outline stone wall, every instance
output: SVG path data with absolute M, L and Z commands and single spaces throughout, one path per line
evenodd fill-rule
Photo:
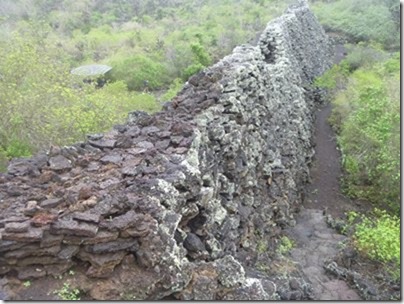
M 301 190 L 309 175 L 309 164 L 314 151 L 311 142 L 315 97 L 310 87 L 311 81 L 330 66 L 330 46 L 326 36 L 303 0 L 282 16 L 269 23 L 256 46 L 241 45 L 217 64 L 190 78 L 180 93 L 158 113 L 150 116 L 142 112 L 130 112 L 128 124 L 117 126 L 108 133 L 89 136 L 88 141 L 68 147 L 54 147 L 45 154 L 39 154 L 32 158 L 15 160 L 10 164 L 7 174 L 0 175 L 0 276 L 16 276 L 21 280 L 58 275 L 73 267 L 85 275 L 86 283 L 81 286 L 94 299 L 159 299 L 169 296 L 181 299 L 277 299 L 280 289 L 270 279 L 249 274 L 260 260 L 262 249 L 271 250 L 272 244 L 283 227 L 294 224 L 293 214 L 301 202 Z

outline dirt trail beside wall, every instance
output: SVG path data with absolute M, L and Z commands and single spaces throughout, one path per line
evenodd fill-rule
M 315 300 L 360 300 L 361 298 L 356 291 L 349 287 L 346 282 L 326 275 L 323 265 L 325 260 L 337 254 L 340 242 L 344 240 L 345 236 L 338 234 L 335 230 L 328 227 L 325 220 L 325 214 L 330 214 L 333 218 L 343 217 L 345 212 L 350 210 L 363 211 L 370 207 L 366 205 L 360 205 L 355 201 L 349 199 L 341 193 L 339 181 L 342 174 L 340 162 L 340 153 L 337 148 L 335 134 L 327 121 L 332 109 L 331 104 L 327 104 L 318 110 L 315 125 L 315 147 L 316 153 L 311 172 L 312 183 L 307 187 L 302 210 L 297 216 L 297 222 L 296 226 L 288 230 L 288 235 L 296 241 L 296 246 L 291 252 L 292 260 L 300 264 L 305 275 L 313 287 L 313 296 Z

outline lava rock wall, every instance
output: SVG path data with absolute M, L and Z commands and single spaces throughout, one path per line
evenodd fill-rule
M 16 276 L 22 280 L 62 274 L 74 266 L 87 278 L 82 287 L 93 299 L 161 299 L 169 296 L 179 299 L 213 300 L 218 299 L 275 299 L 279 297 L 276 284 L 267 278 L 258 278 L 246 273 L 260 260 L 260 244 L 270 251 L 272 242 L 283 227 L 294 224 L 293 214 L 301 203 L 301 190 L 309 176 L 309 165 L 313 152 L 311 140 L 315 96 L 309 84 L 330 66 L 331 50 L 327 37 L 303 0 L 282 16 L 269 23 L 256 46 L 243 45 L 235 48 L 233 53 L 213 66 L 190 78 L 180 93 L 158 113 L 152 115 L 142 112 L 130 112 L 128 124 L 115 126 L 109 133 L 89 136 L 88 141 L 68 147 L 54 147 L 49 151 L 29 159 L 12 160 L 7 173 L 0 175 L 0 276 Z

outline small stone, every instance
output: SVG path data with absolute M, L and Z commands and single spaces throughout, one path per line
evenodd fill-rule
M 74 218 L 72 219 L 76 219 L 80 221 L 98 223 L 100 220 L 100 215 L 96 214 L 94 214 L 87 212 L 75 212 L 72 217 Z
M 71 161 L 61 155 L 56 155 L 58 156 L 51 157 L 48 162 L 49 162 L 49 165 L 52 170 L 59 171 L 70 170 L 72 167 Z
M 13 223 L 9 223 L 5 224 L 5 232 L 12 232 L 19 233 L 28 231 L 29 225 L 30 227 L 29 222 L 20 222 L 22 223 L 15 222 L 11 222 Z
M 58 258 L 59 258 L 63 260 L 68 260 L 72 258 L 79 250 L 79 248 L 81 247 L 72 245 L 70 246 L 64 247 L 58 254 Z
M 201 252 L 205 250 L 205 246 L 198 236 L 197 235 L 193 233 L 189 233 L 184 241 L 184 246 L 187 250 L 195 252 Z
M 95 141 L 96 140 L 91 140 L 90 139 L 89 144 L 97 148 L 102 148 L 100 149 L 107 148 L 112 149 L 114 148 L 116 144 L 116 140 L 108 139 L 102 139 Z
M 26 208 L 23 209 L 23 214 L 27 216 L 32 216 L 37 212 L 42 209 L 39 205 L 38 207 L 38 202 L 34 200 L 30 200 L 32 201 L 28 201 L 26 205 Z
M 43 234 L 43 238 L 40 243 L 40 248 L 51 247 L 55 245 L 59 245 L 62 241 L 63 237 L 63 235 L 54 235 L 49 233 L 49 231 L 45 231 Z
M 17 249 L 22 247 L 26 245 L 26 243 L 14 241 L 8 241 L 3 239 L 0 243 L 0 253 L 3 252 L 5 252 Z
M 63 203 L 63 199 L 61 198 L 51 198 L 53 199 L 48 199 L 44 201 L 41 202 L 40 205 L 43 208 L 49 209 L 54 208 Z
M 84 261 L 90 262 L 92 266 L 97 267 L 102 267 L 106 265 L 109 265 L 114 264 L 114 266 L 120 263 L 124 257 L 127 253 L 121 251 L 121 252 L 102 254 L 94 254 L 81 250 L 78 255 L 77 257 Z
M 2 240 L 6 240 L 22 242 L 36 242 L 42 240 L 43 230 L 39 228 L 35 228 L 31 227 L 28 231 L 21 233 L 8 233 L 6 232 L 2 233 Z
M 84 200 L 88 199 L 92 196 L 93 190 L 91 186 L 84 185 L 86 186 L 81 187 L 79 191 L 78 198 L 80 200 Z
M 18 266 L 22 266 L 35 265 L 39 264 L 40 265 L 47 265 L 60 263 L 61 261 L 57 258 L 53 256 L 40 256 L 38 257 L 29 257 L 24 259 L 14 260 L 16 262 L 13 264 L 18 264 Z
M 110 242 L 115 240 L 118 238 L 119 234 L 118 232 L 114 232 L 99 230 L 96 235 L 93 237 L 83 241 L 83 244 L 86 245 Z
M 47 274 L 48 275 L 57 276 L 61 275 L 71 268 L 73 264 L 71 261 L 67 261 L 62 264 L 45 265 L 44 268 Z
M 296 290 L 300 289 L 300 285 L 298 281 L 294 278 L 292 278 L 291 280 L 290 278 L 289 285 L 292 290 Z
M 40 227 L 45 226 L 53 222 L 57 219 L 57 215 L 56 214 L 44 213 L 38 213 L 34 215 L 31 221 L 32 226 L 36 227 Z
M 7 266 L 0 266 L 0 275 L 3 275 L 11 271 L 11 267 Z M 0 298 L 1 300 L 1 296 Z
M 110 178 L 112 179 L 108 179 L 104 181 L 99 184 L 100 189 L 105 189 L 115 185 L 119 185 L 121 182 L 121 180 L 117 178 Z
M 110 155 L 106 155 L 100 159 L 100 162 L 104 164 L 111 163 L 116 164 L 120 164 L 122 160 L 122 157 L 118 154 L 112 154 Z
M 141 214 L 137 214 L 135 211 L 131 210 L 126 213 L 120 216 L 115 217 L 112 221 L 105 221 L 101 223 L 101 227 L 104 227 L 111 231 L 120 230 L 124 230 L 130 227 L 134 226 L 139 222 L 143 220 L 143 216 Z
M 86 236 L 91 237 L 95 236 L 98 230 L 98 227 L 94 225 L 86 223 L 79 222 L 72 220 L 59 220 L 51 225 L 51 230 L 49 231 L 53 234 L 60 234 L 78 236 Z
M 138 241 L 133 239 L 118 239 L 118 240 L 110 242 L 97 244 L 93 245 L 87 245 L 85 248 L 86 251 L 92 253 L 107 253 L 126 250 L 127 249 L 132 247 L 138 244 Z
M 25 280 L 38 278 L 46 276 L 46 272 L 43 267 L 43 266 L 36 265 L 34 266 L 22 267 L 17 268 L 18 273 L 17 277 L 21 280 Z
M 60 246 L 59 244 L 51 247 L 41 248 L 36 244 L 30 244 L 32 245 L 28 245 L 16 250 L 10 251 L 4 254 L 5 259 L 6 258 L 14 258 L 19 259 L 31 256 L 53 255 L 56 255 L 60 250 Z

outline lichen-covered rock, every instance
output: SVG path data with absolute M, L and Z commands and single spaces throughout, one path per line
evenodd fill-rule
M 130 113 L 128 123 L 103 134 L 90 135 L 87 141 L 70 147 L 54 148 L 47 155 L 11 162 L 8 174 L 0 176 L 0 242 L 2 277 L 17 273 L 21 279 L 64 272 L 73 264 L 88 281 L 86 292 L 96 300 L 163 299 L 167 297 L 190 300 L 271 300 L 280 298 L 280 294 L 291 299 L 306 299 L 308 294 L 294 283 L 277 286 L 269 273 L 265 276 L 250 271 L 261 257 L 263 245 L 267 252 L 282 228 L 296 224 L 293 215 L 301 202 L 301 188 L 308 179 L 310 161 L 313 154 L 311 139 L 315 100 L 309 84 L 330 66 L 330 46 L 324 33 L 304 1 L 267 25 L 257 46 L 244 45 L 235 48 L 231 54 L 214 65 L 191 77 L 178 95 L 159 112 L 152 115 L 139 111 Z M 22 268 L 35 265 L 44 272 L 37 274 Z

